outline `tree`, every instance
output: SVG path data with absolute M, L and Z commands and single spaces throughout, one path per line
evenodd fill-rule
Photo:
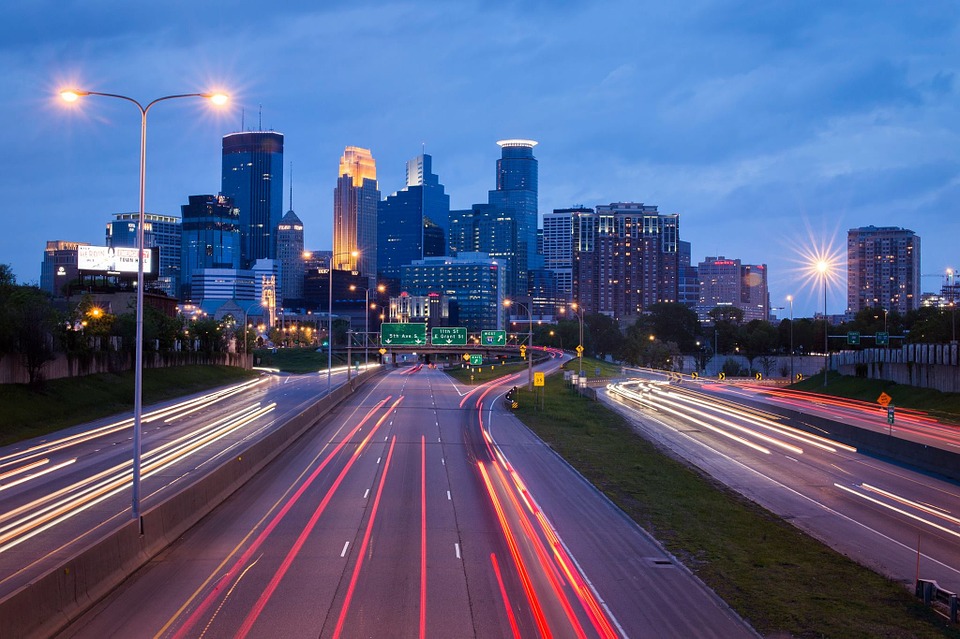
M 637 323 L 644 322 L 644 327 L 649 329 L 656 338 L 665 342 L 674 342 L 682 352 L 692 352 L 697 350 L 697 339 L 702 333 L 702 329 L 695 312 L 685 305 L 673 302 L 668 303 L 664 302 L 651 305 L 643 316 L 637 319 Z
M 603 360 L 608 354 L 618 358 L 622 347 L 623 337 L 620 331 L 618 321 L 608 316 L 600 314 L 589 314 L 584 317 L 584 332 L 585 348 L 595 356 Z
M 22 364 L 27 371 L 30 385 L 35 386 L 43 382 L 42 370 L 45 364 L 55 358 L 55 349 L 54 336 L 59 323 L 59 316 L 47 294 L 35 287 L 19 286 L 13 291 L 8 300 L 10 316 L 13 321 L 15 340 L 14 350 L 20 355 Z
M 747 358 L 751 368 L 753 368 L 753 361 L 757 357 L 774 353 L 778 347 L 779 337 L 777 329 L 771 323 L 761 320 L 751 320 L 743 329 L 742 333 L 743 353 Z M 769 375 L 769 370 L 765 374 Z

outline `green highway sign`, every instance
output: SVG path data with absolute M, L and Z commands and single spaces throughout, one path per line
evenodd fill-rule
M 406 345 L 421 345 L 426 344 L 426 323 L 385 323 L 381 325 L 381 344 L 389 346 Z
M 482 354 L 470 354 L 469 358 L 471 365 L 482 365 Z
M 860 341 L 860 333 L 856 331 L 849 331 L 847 334 L 847 345 L 859 345 Z
M 431 343 L 434 345 L 445 345 L 462 346 L 467 344 L 467 329 L 464 327 L 435 327 L 431 329 Z
M 506 331 L 502 330 L 481 330 L 481 344 L 487 346 L 498 346 L 506 344 Z
M 875 335 L 875 342 L 877 346 L 884 346 L 889 345 L 889 332 L 877 332 Z

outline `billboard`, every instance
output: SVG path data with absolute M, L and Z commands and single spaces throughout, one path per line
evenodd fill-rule
M 129 247 L 111 247 L 80 245 L 78 249 L 78 269 L 85 273 L 98 273 L 114 275 L 136 275 L 138 270 L 138 249 Z M 144 261 L 144 274 L 155 274 L 156 268 L 154 250 L 146 249 L 143 251 Z

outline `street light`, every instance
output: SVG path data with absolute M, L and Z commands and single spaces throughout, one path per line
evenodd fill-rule
M 328 396 L 332 388 L 332 345 L 333 341 L 332 336 L 332 290 L 333 280 L 332 276 L 334 263 L 337 257 L 348 255 L 352 257 L 359 257 L 359 251 L 350 251 L 330 255 L 328 274 L 329 274 L 328 283 L 328 363 L 327 390 Z
M 955 344 L 957 340 L 956 337 L 956 325 L 955 318 L 956 302 L 955 298 L 956 290 L 956 285 L 954 279 L 955 271 L 951 268 L 946 268 L 946 275 L 947 283 L 950 293 L 951 321 L 951 343 Z
M 192 93 L 169 95 L 155 99 L 144 106 L 138 100 L 123 95 L 83 90 L 67 89 L 60 92 L 61 98 L 70 103 L 77 102 L 81 97 L 96 96 L 119 99 L 129 102 L 136 106 L 141 116 L 140 156 L 139 163 L 139 201 L 137 239 L 137 246 L 140 252 L 138 264 L 136 300 L 135 388 L 134 409 L 132 515 L 134 519 L 140 519 L 140 489 L 142 413 L 143 325 L 143 302 L 144 276 L 143 268 L 145 205 L 146 137 L 148 112 L 156 103 L 174 99 L 196 97 L 208 99 L 216 105 L 224 105 L 230 98 L 222 93 Z
M 366 367 L 369 363 L 368 351 L 369 337 L 369 313 L 370 309 L 369 296 L 369 287 L 357 287 L 356 285 L 350 284 L 350 290 L 353 291 L 362 288 L 365 294 L 365 336 L 364 343 L 365 365 Z M 381 284 L 376 286 L 376 291 L 383 293 L 386 289 L 385 285 Z
M 524 304 L 505 299 L 502 304 L 508 308 L 513 304 L 514 304 L 523 308 L 527 311 L 528 317 L 528 347 L 531 351 L 527 356 L 528 366 L 528 388 L 532 391 L 533 385 L 532 362 L 533 354 L 532 350 L 533 346 L 532 337 L 532 313 L 529 305 Z
M 583 324 L 582 309 L 578 309 L 578 302 L 571 302 L 570 306 L 574 314 L 577 315 L 579 323 L 579 340 L 578 347 L 583 349 Z M 582 376 L 582 360 L 583 362 L 582 352 L 578 351 L 578 378 Z M 561 312 L 565 312 L 566 308 L 561 308 Z
M 786 299 L 789 303 L 790 307 L 790 367 L 790 376 L 791 382 L 795 379 L 794 366 L 794 335 L 793 328 L 794 316 L 793 303 L 794 299 L 792 295 L 788 295 Z
M 822 259 L 815 264 L 816 269 L 820 276 L 822 282 L 824 305 L 824 382 L 823 386 L 826 387 L 828 382 L 829 356 L 828 343 L 827 308 L 827 279 L 830 268 L 830 263 Z

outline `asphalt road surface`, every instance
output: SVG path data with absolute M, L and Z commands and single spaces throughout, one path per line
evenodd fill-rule
M 514 378 L 472 388 L 460 387 L 440 371 L 418 367 L 396 370 L 366 385 L 215 511 L 62 634 L 68 637 L 523 637 L 756 637 L 755 633 L 705 587 L 510 415 L 500 398 Z

